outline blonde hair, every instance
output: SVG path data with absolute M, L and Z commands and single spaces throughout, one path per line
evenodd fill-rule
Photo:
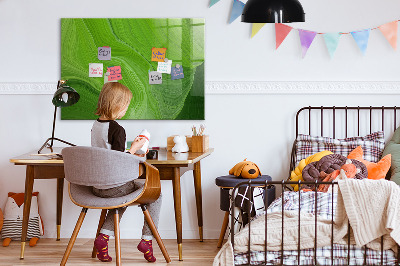
M 126 86 L 121 84 L 117 82 L 109 82 L 104 84 L 102 88 L 100 93 L 96 111 L 96 115 L 100 116 L 104 116 L 111 120 L 115 120 L 120 112 L 129 104 L 133 96 L 131 91 Z

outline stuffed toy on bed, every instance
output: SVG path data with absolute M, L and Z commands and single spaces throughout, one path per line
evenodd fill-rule
M 324 151 L 319 152 L 312 155 L 306 158 L 301 160 L 297 166 L 291 173 L 290 177 L 290 181 L 303 181 L 302 172 L 305 167 L 310 163 L 318 161 L 325 156 L 332 154 L 334 154 L 332 152 L 328 150 L 324 150 Z M 298 185 L 292 184 L 291 185 L 294 189 L 294 191 L 298 191 Z
M 5 247 L 9 246 L 11 240 L 21 240 L 22 226 L 24 202 L 24 193 L 16 193 L 10 192 L 4 209 L 4 217 L 3 226 L 1 230 L 1 234 L 3 241 L 3 246 Z M 43 236 L 43 227 L 41 219 L 39 215 L 38 206 L 38 196 L 39 192 L 33 192 L 32 195 L 30 213 L 28 225 L 27 238 L 30 240 L 29 245 L 34 247 L 42 234 Z
M 247 157 L 244 161 L 237 163 L 229 172 L 230 175 L 234 175 L 238 177 L 240 176 L 241 177 L 251 179 L 256 178 L 261 175 L 261 173 L 258 166 L 254 163 L 250 161 L 247 161 Z
M 356 179 L 362 179 L 367 178 L 368 174 L 367 167 L 361 162 L 357 160 L 353 159 L 349 159 L 342 155 L 338 154 L 333 154 L 322 157 L 318 162 L 314 162 L 307 165 L 303 170 L 302 174 L 304 181 L 312 182 L 319 181 L 323 181 L 326 177 L 326 176 L 337 170 L 340 170 L 342 166 L 350 160 L 351 162 L 358 170 L 354 177 Z M 303 184 L 302 188 L 310 189 L 314 189 L 314 185 L 307 185 Z

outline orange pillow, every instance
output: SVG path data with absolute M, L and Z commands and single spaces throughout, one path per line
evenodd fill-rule
M 367 161 L 363 159 L 363 151 L 361 146 L 356 147 L 353 151 L 346 157 L 350 159 L 355 159 L 365 164 L 367 168 L 368 172 L 368 179 L 372 179 L 376 180 L 385 178 L 387 173 L 388 172 L 391 165 L 391 154 L 388 154 L 382 158 L 379 162 L 375 163 Z

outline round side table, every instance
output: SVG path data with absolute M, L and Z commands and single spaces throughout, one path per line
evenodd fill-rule
M 223 242 L 226 231 L 228 225 L 230 212 L 230 190 L 234 188 L 237 184 L 251 180 L 252 181 L 261 181 L 265 182 L 266 180 L 273 181 L 271 177 L 267 175 L 262 175 L 254 179 L 247 179 L 239 177 L 232 175 L 225 176 L 216 177 L 215 181 L 216 185 L 220 187 L 220 209 L 225 212 L 224 220 L 223 221 L 219 239 L 217 246 L 219 248 L 221 247 Z M 268 190 L 267 206 L 274 201 L 275 197 L 275 187 L 271 186 Z

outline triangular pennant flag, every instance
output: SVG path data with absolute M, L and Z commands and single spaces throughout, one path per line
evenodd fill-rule
M 278 49 L 278 48 L 290 32 L 292 29 L 293 28 L 284 24 L 279 23 L 275 23 L 276 41 L 276 49 Z
M 302 51 L 302 57 L 304 58 L 307 52 L 315 37 L 317 33 L 317 32 L 310 31 L 299 29 L 300 43 L 301 41 Z
M 323 35 L 328 51 L 331 57 L 332 58 L 337 48 L 339 41 L 340 38 L 342 34 L 338 33 L 325 33 Z
M 229 23 L 231 23 L 241 15 L 244 7 L 245 5 L 244 3 L 238 0 L 234 0 L 233 3 L 231 14 L 230 18 Z
M 210 0 L 209 8 L 210 7 L 212 6 L 221 0 Z
M 252 33 L 251 38 L 253 38 L 266 23 L 252 23 Z
M 367 30 L 357 31 L 351 32 L 351 33 L 353 37 L 360 49 L 363 55 L 365 54 L 368 44 L 369 37 L 370 33 L 370 29 L 365 29 Z
M 398 25 L 398 21 L 392 21 L 394 22 L 387 23 L 378 27 L 383 34 L 386 38 L 393 48 L 395 51 L 397 47 L 397 37 Z

